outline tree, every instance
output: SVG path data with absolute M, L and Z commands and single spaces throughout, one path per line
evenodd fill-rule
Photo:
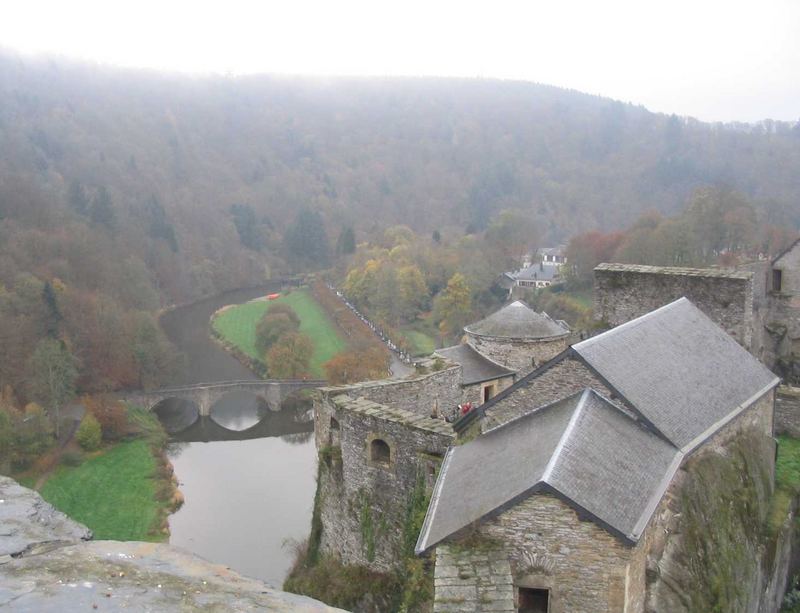
M 535 247 L 538 241 L 537 231 L 534 224 L 529 215 L 516 210 L 504 210 L 493 218 L 486 232 L 486 239 L 489 245 L 499 253 L 503 259 L 505 267 L 517 269 L 526 253 L 530 253 Z
M 74 397 L 76 380 L 78 375 L 78 364 L 76 358 L 72 355 L 63 342 L 52 338 L 45 338 L 38 343 L 31 358 L 30 366 L 32 373 L 32 395 L 47 408 L 54 422 L 57 438 L 60 433 L 60 410 L 63 405 Z
M 436 307 L 440 330 L 444 336 L 454 336 L 466 324 L 471 312 L 471 291 L 463 274 L 455 273 L 449 280 L 445 289 L 437 298 Z
M 349 255 L 355 253 L 356 248 L 355 235 L 352 226 L 348 226 L 343 228 L 337 241 L 336 250 L 337 255 Z
M 50 281 L 46 281 L 43 288 L 42 294 L 42 298 L 45 308 L 45 323 L 47 335 L 53 338 L 58 338 L 59 327 L 63 318 L 58 302 L 58 298 L 54 288 Z
M 373 346 L 365 349 L 354 349 L 340 353 L 324 364 L 327 379 L 329 383 L 334 385 L 359 382 L 360 381 L 380 379 L 386 376 L 389 364 L 389 356 L 384 348 Z
M 397 284 L 396 299 L 399 305 L 399 309 L 400 317 L 407 321 L 411 321 L 428 305 L 430 297 L 429 291 L 423 275 L 419 268 L 415 265 L 408 265 L 400 268 L 397 274 Z
M 83 449 L 87 451 L 93 451 L 99 448 L 102 441 L 102 432 L 100 423 L 91 413 L 87 413 L 82 420 L 76 432 L 76 440 Z
M 283 336 L 290 333 L 295 332 L 299 329 L 299 322 L 292 320 L 285 312 L 277 312 L 275 313 L 268 311 L 259 321 L 256 327 L 255 345 L 260 354 L 264 354 L 268 350 Z
M 298 213 L 293 223 L 288 227 L 284 239 L 284 244 L 289 260 L 299 267 L 312 267 L 321 268 L 327 264 L 330 250 L 322 218 L 319 212 L 308 208 L 303 208 Z
M 84 187 L 79 180 L 72 180 L 69 187 L 68 194 L 68 203 L 72 209 L 82 216 L 87 216 L 89 212 L 89 200 Z
M 235 204 L 231 207 L 230 211 L 242 245 L 252 250 L 259 251 L 264 247 L 264 240 L 258 224 L 255 212 L 250 205 L 242 204 Z
M 299 333 L 290 333 L 283 336 L 267 351 L 266 360 L 270 377 L 281 379 L 299 378 L 308 374 L 310 359 L 313 353 L 313 343 L 307 335 Z
M 102 225 L 113 232 L 116 228 L 116 215 L 110 195 L 105 186 L 101 186 L 92 201 L 90 211 L 90 218 L 93 223 Z
M 97 396 L 85 396 L 81 398 L 81 402 L 88 412 L 96 419 L 100 426 L 103 439 L 109 441 L 117 440 L 124 436 L 127 430 L 128 423 L 127 410 L 123 403 L 105 395 Z

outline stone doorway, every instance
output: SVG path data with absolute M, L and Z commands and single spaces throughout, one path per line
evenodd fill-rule
M 518 587 L 518 613 L 549 613 L 549 589 Z

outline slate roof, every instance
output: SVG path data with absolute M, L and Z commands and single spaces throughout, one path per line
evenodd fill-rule
M 613 404 L 592 390 L 587 390 L 527 414 L 490 431 L 467 444 L 451 447 L 445 458 L 416 548 L 421 553 L 471 523 L 491 514 L 499 513 L 537 491 L 553 493 L 580 512 L 590 515 L 605 528 L 632 543 L 637 541 L 683 457 L 678 449 L 643 427 Z
M 776 264 L 782 257 L 791 251 L 800 243 L 800 239 L 797 239 L 772 259 L 770 263 L 772 265 Z
M 483 356 L 466 343 L 436 350 L 436 354 L 440 355 L 462 366 L 462 385 L 470 385 L 515 374 L 507 369 Z
M 562 336 L 570 332 L 544 313 L 537 313 L 522 301 L 515 301 L 476 323 L 471 324 L 464 328 L 465 332 L 480 336 L 488 336 L 521 339 L 538 339 Z
M 779 383 L 779 379 L 684 297 L 664 307 L 575 345 L 480 407 L 481 414 L 528 384 L 561 360 L 572 358 L 582 362 L 597 375 L 630 411 L 624 410 L 590 389 L 542 408 L 530 406 L 530 412 L 447 452 L 416 549 L 421 552 L 476 520 L 510 507 L 536 491 L 552 492 L 627 542 L 636 543 L 683 458 Z
M 716 430 L 737 414 L 736 408 L 745 408 L 778 383 L 779 379 L 687 299 L 682 298 L 654 311 L 573 346 L 572 351 L 603 379 L 647 421 L 678 448 L 688 450 L 702 443 L 710 431 Z
M 529 266 L 518 271 L 510 273 L 506 273 L 508 277 L 514 280 L 530 280 L 551 281 L 556 278 L 560 278 L 560 271 L 558 266 L 550 264 L 537 263 Z

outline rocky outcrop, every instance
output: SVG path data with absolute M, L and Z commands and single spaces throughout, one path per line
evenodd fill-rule
M 5 477 L 0 477 L 0 606 L 22 611 L 123 610 L 164 611 L 239 611 L 312 612 L 339 611 L 312 599 L 275 590 L 260 581 L 243 577 L 223 566 L 212 564 L 198 557 L 164 544 L 134 542 L 90 541 L 91 531 L 56 510 L 36 493 Z

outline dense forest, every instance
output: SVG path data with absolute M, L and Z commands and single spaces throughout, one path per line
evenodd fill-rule
M 744 199 L 755 220 L 777 227 L 796 228 L 800 223 L 800 125 L 766 121 L 756 125 L 722 125 L 651 113 L 644 108 L 543 85 L 506 81 L 438 79 L 323 79 L 276 77 L 193 77 L 128 70 L 0 53 L 0 382 L 25 399 L 44 397 L 34 364 L 58 365 L 74 373 L 74 387 L 83 391 L 159 385 L 179 362 L 159 331 L 154 316 L 161 307 L 290 272 L 323 268 L 354 252 L 349 290 L 394 324 L 428 308 L 437 308 L 450 333 L 462 322 L 449 299 L 466 304 L 465 285 L 472 291 L 470 305 L 479 304 L 492 276 L 515 255 L 508 250 L 509 221 L 524 219 L 539 244 L 554 244 L 588 231 L 614 232 L 646 214 L 638 248 L 629 240 L 628 254 L 647 245 L 645 231 L 681 212 L 698 186 L 726 186 Z M 405 288 L 399 302 L 387 292 L 358 296 L 370 284 L 357 276 L 378 266 L 376 286 Z M 447 246 L 447 263 L 437 261 L 441 246 Z

